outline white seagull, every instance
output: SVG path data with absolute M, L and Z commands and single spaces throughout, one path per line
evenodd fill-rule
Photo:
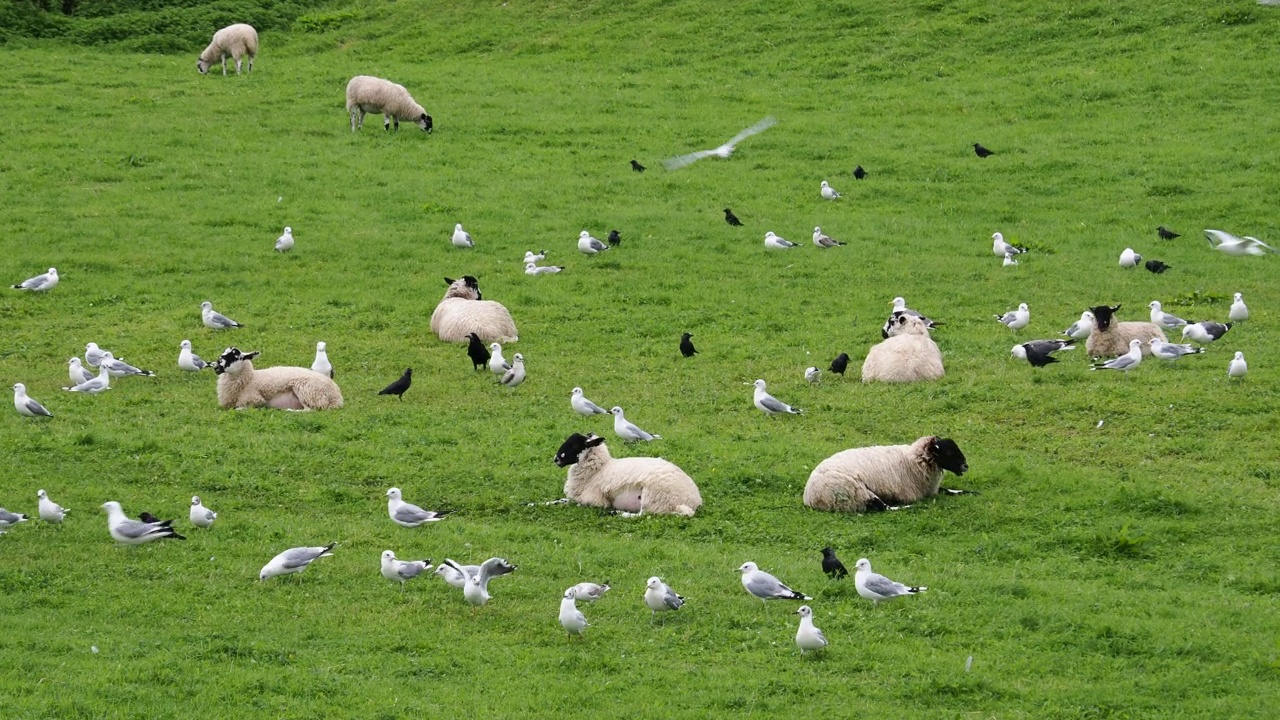
M 1002 263 L 1002 266 L 1015 266 L 1019 264 L 1012 254 L 1006 254 Z
M 771 231 L 767 231 L 764 240 L 765 247 L 771 249 L 785 249 L 797 247 L 797 244 L 784 239 L 776 235 Z
M 791 406 L 778 400 L 765 391 L 766 383 L 763 379 L 758 379 L 753 383 L 754 387 L 753 401 L 755 406 L 767 415 L 781 414 L 802 414 L 803 410 Z
M 443 520 L 447 513 L 427 510 L 402 500 L 402 492 L 399 488 L 393 487 L 385 491 L 388 498 L 388 513 L 393 522 L 403 527 L 410 528 L 415 528 L 427 523 Z
M 335 375 L 333 367 L 328 359 L 326 342 L 320 340 L 316 345 L 316 353 L 310 370 L 326 376 L 332 379 Z
M 15 383 L 13 387 L 14 393 L 14 407 L 19 414 L 26 417 L 53 417 L 53 414 L 45 408 L 42 404 L 28 396 L 26 392 L 26 386 L 22 383 Z
M 1243 352 L 1237 351 L 1233 360 L 1229 363 L 1228 374 L 1229 378 L 1237 378 L 1242 377 L 1247 373 L 1248 367 Z
M 105 351 L 99 365 L 100 370 L 105 368 L 111 377 L 139 376 L 143 376 L 154 377 L 154 372 L 138 368 L 121 359 L 116 359 L 110 351 Z
M 199 496 L 193 496 L 191 500 L 191 504 L 189 512 L 189 520 L 193 526 L 209 529 L 213 524 L 217 517 L 217 513 L 204 506 Z
M 521 384 L 526 379 L 526 372 L 522 353 L 516 353 L 513 358 L 512 367 L 504 373 L 499 382 L 507 387 L 514 388 Z
M 1121 370 L 1126 374 L 1131 369 L 1138 366 L 1142 362 L 1141 340 L 1136 338 L 1130 341 L 1130 350 L 1126 353 L 1119 356 L 1107 362 L 1092 366 L 1090 370 Z
M 322 557 L 332 556 L 331 550 L 335 547 L 337 543 L 322 547 L 297 547 L 289 549 L 278 554 L 274 557 L 261 569 L 259 577 L 260 581 L 276 576 L 289 574 L 300 573 L 314 561 Z
M 192 345 L 190 340 L 185 339 L 180 342 L 180 353 L 178 359 L 178 366 L 181 370 L 189 372 L 198 372 L 212 365 L 192 352 Z
M 454 246 L 460 248 L 474 248 L 474 243 L 472 236 L 467 232 L 463 230 L 462 224 L 458 223 L 455 227 L 451 237 L 451 241 Z
M 1183 339 L 1189 339 L 1195 342 L 1203 344 L 1211 343 L 1219 339 L 1232 328 L 1233 323 L 1219 323 L 1210 321 L 1194 322 L 1183 327 L 1182 332 Z
M 1161 302 L 1153 300 L 1149 304 L 1151 322 L 1157 325 L 1163 329 L 1171 329 L 1188 324 L 1188 321 L 1169 313 L 1163 312 Z
M 204 301 L 201 305 L 202 321 L 205 326 L 211 329 L 222 329 L 236 327 L 243 327 L 240 323 L 236 322 L 213 310 L 212 305 L 210 301 Z
M 1142 256 L 1130 248 L 1125 248 L 1119 258 L 1119 267 L 1127 269 L 1131 269 L 1137 266 L 1142 260 Z
M 583 582 L 576 585 L 571 588 L 575 593 L 575 598 L 589 602 L 594 602 L 602 597 L 607 591 L 611 589 L 609 584 L 599 584 L 587 582 Z
M 993 246 L 993 254 L 998 257 L 1011 256 L 1027 252 L 1026 248 L 1019 247 L 1005 241 L 1001 232 L 996 232 L 992 234 Z
M 598 414 L 607 414 L 610 412 L 600 407 L 590 400 L 585 397 L 582 388 L 576 387 L 572 389 L 571 398 L 571 405 L 574 411 L 583 416 L 590 416 Z
M 541 250 L 537 253 L 530 251 L 526 251 L 523 261 L 525 264 L 537 262 L 546 259 L 546 250 Z
M 49 290 L 56 286 L 59 280 L 56 268 L 50 267 L 46 273 L 25 280 L 19 284 L 11 285 L 15 289 L 26 290 L 38 292 L 44 292 Z
M 0 507 L 0 534 L 4 534 L 7 529 L 11 526 L 21 522 L 27 522 L 29 519 L 27 515 L 20 513 L 14 513 Z
M 142 544 L 163 538 L 171 538 L 181 540 L 186 540 L 183 536 L 179 535 L 171 526 L 172 521 L 154 522 L 149 523 L 131 519 L 124 514 L 120 504 L 114 501 L 108 501 L 101 506 L 106 510 L 108 529 L 111 537 L 120 543 L 134 545 Z
M 1270 246 L 1255 238 L 1248 236 L 1241 238 L 1219 230 L 1205 229 L 1205 234 L 1211 248 L 1232 256 L 1254 255 L 1258 256 L 1277 251 Z
M 104 351 L 102 351 L 96 343 L 90 342 L 86 344 L 85 357 L 86 362 L 93 368 L 98 368 L 104 355 Z
M 610 246 L 591 236 L 587 229 L 580 232 L 577 249 L 584 254 L 593 255 L 603 251 L 609 250 Z
M 420 575 L 433 567 L 431 559 L 412 561 L 401 561 L 397 559 L 394 552 L 386 549 L 381 555 L 381 575 L 389 581 L 399 581 L 402 593 L 406 582 Z
M 855 582 L 856 590 L 861 597 L 872 601 L 875 606 L 882 601 L 906 595 L 914 595 L 928 590 L 925 586 L 912 587 L 889 579 L 872 571 L 870 563 L 866 558 L 861 558 L 856 562 Z
M 1060 333 L 1073 339 L 1086 339 L 1092 332 L 1096 323 L 1095 317 L 1091 311 L 1084 311 L 1079 320 Z
M 575 635 L 581 636 L 589 624 L 584 615 L 576 606 L 576 589 L 572 587 L 565 590 L 561 603 L 558 618 L 561 625 L 567 632 L 571 638 Z
M 820 195 L 823 199 L 834 200 L 843 197 L 837 191 L 830 187 L 827 181 L 823 180 L 820 185 Z
M 644 602 L 651 611 L 651 616 L 659 612 L 676 611 L 684 604 L 685 598 L 680 596 L 658 577 L 654 576 L 648 579 L 644 596 Z
M 1026 327 L 1029 323 L 1030 319 L 1030 312 L 1026 303 L 1021 303 L 1017 310 L 1007 312 L 1003 315 L 998 315 L 994 316 L 998 321 L 1005 325 L 1011 330 L 1016 331 Z
M 772 116 L 768 116 L 752 126 L 745 129 L 736 135 L 727 142 L 714 149 L 699 151 L 671 158 L 664 161 L 664 165 L 668 171 L 673 171 L 707 157 L 728 158 L 740 142 L 773 126 L 777 122 Z
M 291 227 L 287 226 L 283 229 L 283 233 L 276 241 L 274 247 L 275 251 L 280 252 L 286 252 L 290 250 L 294 247 L 294 239 L 292 233 Z
M 1164 360 L 1175 361 L 1185 355 L 1203 353 L 1204 349 L 1195 347 L 1189 344 L 1176 344 L 1167 342 L 1156 336 L 1148 341 L 1152 356 Z
M 625 441 L 651 441 L 655 439 L 661 439 L 661 436 L 648 433 L 629 421 L 625 418 L 621 407 L 615 406 L 610 411 L 614 417 L 614 430 L 617 435 Z
M 69 387 L 64 387 L 63 391 L 80 392 L 90 394 L 96 394 L 104 391 L 110 389 L 110 378 L 108 369 L 105 365 L 99 366 L 99 374 L 95 377 L 82 383 Z
M 463 590 L 465 600 L 470 604 L 477 607 L 484 605 L 492 598 L 487 589 L 490 579 L 513 572 L 518 569 L 503 558 L 493 557 L 481 564 L 477 573 L 468 576 Z M 444 563 L 459 572 L 465 574 L 464 570 L 450 559 L 445 558 Z
M 1248 319 L 1249 313 L 1248 309 L 1243 300 L 1242 293 L 1238 292 L 1234 294 L 1234 299 L 1229 311 L 1229 320 L 1233 322 L 1240 322 Z
M 827 248 L 843 246 L 847 243 L 837 241 L 822 232 L 820 226 L 815 226 L 813 234 L 813 241 L 815 245 L 821 248 Z
M 502 377 L 512 366 L 503 358 L 501 345 L 498 343 L 491 343 L 490 348 L 491 356 L 489 362 L 489 368 L 493 374 Z
M 49 523 L 58 524 L 62 522 L 66 514 L 69 510 L 61 506 L 49 499 L 45 490 L 40 489 L 37 494 L 39 499 L 38 504 L 38 514 L 41 519 Z
M 812 609 L 807 605 L 803 605 L 796 612 L 801 618 L 796 637 L 796 643 L 803 655 L 806 650 L 818 650 L 824 648 L 829 644 L 822 631 L 813 624 L 812 615 Z
M 805 370 L 804 374 L 805 380 L 811 384 L 820 384 L 821 380 L 821 370 L 816 366 L 811 366 Z
M 751 595 L 765 602 L 769 600 L 812 600 L 812 598 L 793 590 L 774 576 L 766 572 L 760 570 L 754 562 L 746 562 L 740 568 L 742 586 Z
M 564 268 L 557 266 L 537 266 L 536 263 L 528 262 L 525 266 L 525 274 L 531 275 L 552 274 L 561 272 Z

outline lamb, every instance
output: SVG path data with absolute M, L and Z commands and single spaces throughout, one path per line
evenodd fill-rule
M 602 437 L 574 433 L 563 444 L 553 459 L 557 466 L 570 468 L 565 486 L 565 496 L 581 505 L 609 508 L 626 513 L 674 514 L 693 516 L 702 503 L 699 491 L 693 480 L 676 465 L 660 458 L 612 458 Z
M 206 74 L 213 64 L 221 60 L 223 75 L 227 75 L 226 58 L 230 55 L 235 61 L 237 74 L 241 74 L 242 56 L 248 56 L 248 71 L 252 71 L 259 44 L 258 35 L 255 29 L 247 24 L 233 24 L 217 31 L 213 36 L 211 42 L 198 58 L 197 69 L 202 74 Z
M 926 435 L 910 445 L 875 446 L 845 450 L 822 461 L 811 473 L 803 495 L 804 505 L 814 509 L 845 512 L 879 511 L 914 502 L 938 494 L 945 469 L 959 476 L 968 470 L 966 459 L 954 440 Z M 950 494 L 962 494 L 962 490 L 942 490 Z
M 433 312 L 430 323 L 431 330 L 442 340 L 448 342 L 467 342 L 471 333 L 475 333 L 484 341 L 506 343 L 518 341 L 517 329 L 507 309 L 499 303 L 492 301 L 483 301 L 476 277 L 468 275 L 456 280 L 445 277 L 448 288 L 445 295 Z
M 1103 305 L 1089 308 L 1095 318 L 1095 325 L 1086 342 L 1086 348 L 1089 355 L 1094 358 L 1119 356 L 1129 352 L 1130 341 L 1136 339 L 1141 341 L 1142 355 L 1149 357 L 1151 353 L 1149 342 L 1153 337 L 1167 342 L 1167 337 L 1158 325 L 1150 322 L 1123 322 L 1112 325 L 1114 314 L 1121 309 L 1121 304 L 1111 307 Z
M 862 382 L 909 382 L 940 379 L 944 374 L 941 354 L 936 344 L 931 340 L 925 320 L 921 317 L 902 313 L 895 313 L 888 338 L 871 348 L 864 362 L 862 370 Z
M 350 115 L 352 131 L 362 128 L 364 116 L 368 112 L 384 114 L 384 129 L 390 130 L 393 122 L 397 131 L 401 120 L 415 122 L 423 131 L 432 132 L 433 128 L 432 117 L 426 113 L 423 107 L 417 103 L 403 86 L 384 79 L 362 75 L 351 78 L 346 89 L 346 109 Z
M 214 371 L 218 376 L 217 390 L 219 406 L 240 409 L 251 407 L 266 407 L 291 410 L 309 410 L 338 408 L 343 406 L 343 397 L 337 384 L 330 378 L 307 368 L 282 366 L 256 370 L 251 361 L 259 352 L 242 353 L 236 346 L 225 349 L 213 366 Z

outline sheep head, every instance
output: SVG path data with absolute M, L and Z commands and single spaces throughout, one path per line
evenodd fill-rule
M 237 365 L 243 361 L 247 361 L 251 360 L 259 355 L 261 351 L 255 351 L 248 353 L 244 353 L 235 347 L 230 347 L 225 349 L 213 366 L 214 372 L 219 375 L 229 372 L 236 375 L 241 368 Z
M 928 327 L 919 316 L 911 315 L 901 311 L 894 311 L 889 323 L 889 329 L 886 333 L 882 328 L 882 333 L 887 337 L 902 335 L 920 335 L 929 336 Z
M 1097 325 L 1098 331 L 1106 331 L 1110 326 L 1114 314 L 1121 309 L 1121 304 L 1112 307 L 1104 305 L 1090 308 L 1095 318 Z
M 956 443 L 950 439 L 935 437 L 930 444 L 929 449 L 933 461 L 938 467 L 950 471 L 958 476 L 963 475 L 968 469 L 966 459 Z
M 429 133 L 433 131 L 433 122 L 432 117 L 424 112 L 416 121 L 417 125 L 423 130 Z
M 467 275 L 456 281 L 445 276 L 444 280 L 449 287 L 445 297 L 459 297 L 477 300 L 483 300 L 482 294 L 478 286 L 478 280 L 473 276 Z
M 574 433 L 564 442 L 553 459 L 556 465 L 560 467 L 566 467 L 577 463 L 582 453 L 590 448 L 598 446 L 604 443 L 604 439 L 594 434 L 583 435 L 579 433 Z

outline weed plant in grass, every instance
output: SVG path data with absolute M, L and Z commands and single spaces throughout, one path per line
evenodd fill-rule
M 408 0 L 330 5 L 264 31 L 253 74 L 199 76 L 192 65 L 206 38 L 164 55 L 6 36 L 0 145 L 0 265 L 9 284 L 56 266 L 62 283 L 50 294 L 0 293 L 0 380 L 23 383 L 56 417 L 0 419 L 0 506 L 34 515 L 38 488 L 72 511 L 62 526 L 29 521 L 0 536 L 0 691 L 7 717 L 161 716 L 192 706 L 221 717 L 403 717 L 427 713 L 495 717 L 593 712 L 622 717 L 848 713 L 921 717 L 1267 717 L 1277 704 L 1276 398 L 1278 257 L 1232 258 L 1211 252 L 1198 235 L 1210 227 L 1276 241 L 1280 166 L 1275 9 L 1238 2 L 950 2 L 489 4 Z M 807 511 L 799 499 L 811 468 L 842 448 L 910 442 L 927 433 L 955 438 L 972 470 L 950 483 L 981 494 L 937 499 L 902 512 L 851 516 Z M 1090 372 L 1082 349 L 1041 370 L 1008 358 L 1013 343 L 1057 334 L 1090 305 L 1123 303 L 1120 319 L 1143 319 L 1153 298 L 1183 318 L 1224 320 L 1233 292 L 1243 292 L 1253 315 L 1201 355 L 1168 365 L 1149 360 L 1126 377 Z M 617 456 L 663 455 L 698 481 L 705 503 L 695 518 L 607 516 L 596 509 L 539 504 L 560 496 L 565 476 L 550 458 L 572 431 L 602 433 Z M 322 414 L 219 410 L 212 376 L 176 370 L 181 339 L 208 360 L 230 345 L 263 352 L 258 365 L 310 365 L 316 341 L 325 340 L 347 406 Z M 510 391 L 427 330 L 446 278 L 470 274 L 515 316 L 529 380 Z M 947 377 L 917 386 L 860 385 L 856 371 L 896 295 L 937 321 Z M 435 577 L 399 589 L 378 574 L 385 549 L 405 558 L 509 559 L 521 569 L 492 583 L 493 601 L 476 612 Z M 403 83 L 434 117 L 436 132 L 349 130 L 342 89 L 358 73 Z M 807 592 L 831 647 L 800 659 L 792 605 L 763 605 L 742 591 L 735 569 L 748 559 Z M 823 546 L 931 590 L 875 608 L 820 572 Z M 65 394 L 66 360 L 92 340 L 158 376 L 121 379 L 95 398 Z M 100 504 L 176 518 L 188 541 L 114 548 Z M 615 589 L 585 611 L 586 641 L 568 644 L 555 617 L 565 587 L 608 579 Z M 632 447 L 612 439 L 610 418 L 581 418 L 568 407 L 573 386 L 664 439 Z M 719 142 L 767 114 L 779 121 L 733 154 L 666 173 L 662 159 Z M 297 576 L 257 582 L 258 569 L 283 548 L 333 543 L 334 555 Z M 394 485 L 420 505 L 455 511 L 446 521 L 409 531 L 386 518 L 385 490 Z M 653 574 L 690 599 L 680 611 L 652 620 L 640 598 Z M 765 252 L 764 232 L 806 240 L 815 224 L 848 247 Z M 769 419 L 751 405 L 755 378 L 806 414 Z M 623 246 L 592 258 L 575 252 L 579 231 L 622 231 Z M 801 373 L 846 351 L 850 374 L 809 387 Z M 1174 267 L 1162 276 L 1115 266 L 1124 246 Z M 186 502 L 196 493 L 220 514 L 210 531 L 188 527 Z M 989 250 L 993 231 L 1032 250 L 1008 269 Z M 526 277 L 521 255 L 544 247 L 562 274 Z M 1026 301 L 1032 324 L 1015 335 L 990 318 Z M 246 327 L 212 332 L 199 322 L 203 300 Z M 409 367 L 415 372 L 403 402 L 375 393 Z M 1237 349 L 1250 359 L 1249 377 L 1229 383 L 1225 367 Z M 694 332 L 700 355 L 683 359 L 676 346 L 683 331 Z M 476 238 L 472 251 L 449 244 L 456 222 Z M 297 240 L 287 255 L 271 249 L 286 224 Z M 845 193 L 838 203 L 817 197 L 822 178 Z M 1160 241 L 1158 224 L 1184 235 Z

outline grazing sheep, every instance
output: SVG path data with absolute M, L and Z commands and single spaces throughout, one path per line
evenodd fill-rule
M 433 128 L 432 117 L 426 113 L 423 107 L 417 103 L 403 86 L 384 79 L 363 75 L 353 77 L 349 82 L 346 89 L 346 109 L 350 115 L 352 131 L 362 128 L 365 114 L 369 112 L 384 114 L 384 129 L 390 130 L 393 123 L 396 131 L 401 120 L 415 122 L 423 131 L 432 132 Z
M 505 343 L 518 341 L 518 334 L 515 324 L 506 308 L 498 302 L 483 300 L 476 278 L 468 275 L 455 281 L 446 277 L 445 281 L 449 286 L 444 297 L 433 312 L 430 324 L 431 329 L 442 340 L 448 342 L 468 342 L 471 333 L 477 334 L 482 340 Z
M 660 458 L 612 458 L 603 438 L 590 434 L 584 436 L 576 432 L 563 443 L 553 460 L 558 467 L 570 467 L 565 487 L 565 496 L 581 505 L 609 508 L 627 513 L 674 514 L 693 516 L 702 503 L 699 491 L 693 480 L 676 465 Z
M 219 404 L 225 408 L 266 407 L 291 410 L 309 410 L 338 408 L 343 406 L 341 391 L 333 380 L 308 368 L 281 366 L 256 370 L 250 361 L 260 352 L 242 353 L 238 348 L 230 347 L 225 350 L 214 364 L 213 368 L 218 377 L 217 391 Z
M 804 505 L 816 509 L 830 511 L 854 512 L 887 510 L 892 506 L 912 503 L 937 494 L 945 469 L 962 476 L 968 469 L 965 457 L 953 440 L 926 435 L 910 445 L 876 446 L 844 450 L 822 461 L 811 473 L 804 492 Z M 945 490 L 951 494 L 961 494 L 960 490 Z
M 1086 348 L 1089 355 L 1094 358 L 1119 356 L 1129 352 L 1131 340 L 1137 339 L 1141 341 L 1142 352 L 1143 356 L 1151 356 L 1149 341 L 1155 337 L 1167 342 L 1167 337 L 1160 327 L 1150 322 L 1122 322 L 1113 324 L 1113 317 L 1122 305 L 1111 307 L 1103 305 L 1089 309 L 1095 317 L 1095 325 L 1086 342 Z
M 924 319 L 903 313 L 895 313 L 892 328 L 888 331 L 890 336 L 870 349 L 862 367 L 862 379 L 864 383 L 876 381 L 889 382 L 909 382 L 940 379 L 944 374 L 941 354 L 937 346 L 931 339 Z
M 233 24 L 217 31 L 213 36 L 211 42 L 198 58 L 197 69 L 202 74 L 206 74 L 215 62 L 221 61 L 224 77 L 227 73 L 226 58 L 230 55 L 235 61 L 237 75 L 241 72 L 243 55 L 248 57 L 248 71 L 252 71 L 259 44 L 257 31 L 249 24 Z

